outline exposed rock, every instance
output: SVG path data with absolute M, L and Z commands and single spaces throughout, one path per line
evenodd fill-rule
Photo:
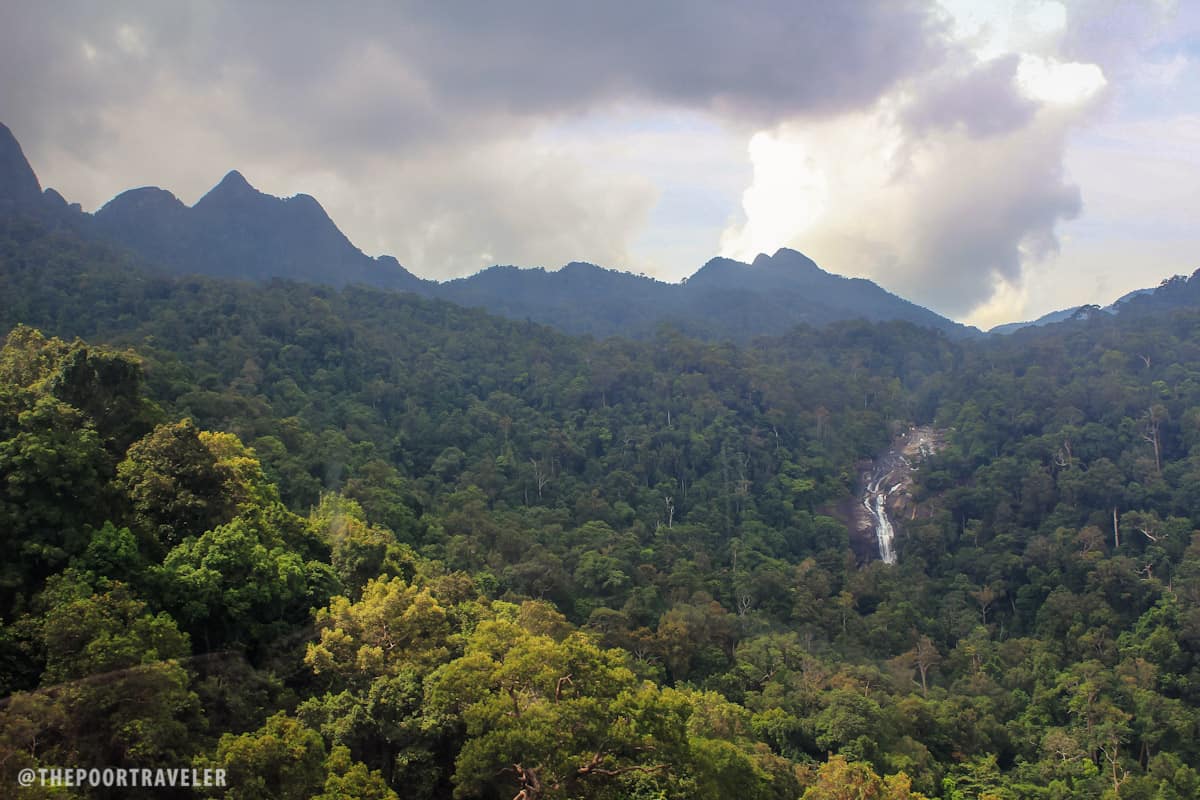
M 913 473 L 919 470 L 922 461 L 945 446 L 945 432 L 929 426 L 912 426 L 896 437 L 889 449 L 864 466 L 860 474 L 861 492 L 851 514 L 852 532 L 859 555 L 870 553 L 887 563 L 894 563 L 898 557 L 897 531 L 903 529 L 903 522 L 918 517 L 919 511 L 912 494 Z

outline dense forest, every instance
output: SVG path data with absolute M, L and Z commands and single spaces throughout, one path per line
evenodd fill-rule
M 385 289 L 169 276 L 118 249 L 30 218 L 0 222 L 0 548 L 0 779 L 7 794 L 26 766 L 195 766 L 227 769 L 229 798 L 948 798 L 1196 798 L 1200 787 L 1200 310 L 1104 315 L 990 340 L 960 340 L 906 323 L 844 322 L 737 345 L 694 339 L 666 325 L 647 341 L 583 338 Z M 911 424 L 937 425 L 947 442 L 917 470 L 912 517 L 898 521 L 898 562 L 890 566 L 854 547 L 847 514 L 864 464 Z M 111 796 L 31 786 L 16 797 Z M 202 791 L 153 789 L 114 796 L 204 796 Z

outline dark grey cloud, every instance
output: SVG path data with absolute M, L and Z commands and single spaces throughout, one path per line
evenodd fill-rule
M 1027 125 L 1038 108 L 1036 103 L 1021 95 L 1015 82 L 1019 58 L 1016 54 L 1008 54 L 960 71 L 940 70 L 930 77 L 903 114 L 905 124 L 919 134 L 933 128 L 951 128 L 960 125 L 972 136 L 979 137 L 1005 134 Z
M 372 253 L 391 252 L 420 274 L 438 278 L 464 274 L 492 262 L 555 265 L 576 259 L 639 269 L 634 252 L 662 189 L 634 170 L 612 175 L 594 155 L 606 133 L 578 125 L 567 145 L 544 135 L 547 130 L 620 109 L 654 115 L 669 110 L 718 119 L 729 136 L 728 160 L 744 164 L 747 134 L 759 130 L 790 131 L 832 125 L 819 142 L 797 135 L 830 175 L 829 220 L 815 240 L 846 260 L 822 259 L 827 268 L 874 276 L 892 288 L 951 312 L 965 312 L 987 299 L 997 278 L 1018 284 L 1025 260 L 1054 250 L 1056 225 L 1080 212 L 1080 194 L 1061 171 L 1069 114 L 1054 114 L 1017 91 L 1013 54 L 981 62 L 952 40 L 935 3 L 906 0 L 771 0 L 750 4 L 694 0 L 580 3 L 545 0 L 481 3 L 154 2 L 30 3 L 6 11 L 0 30 L 0 120 L 11 125 L 45 182 L 91 208 L 131 185 L 157 183 L 191 201 L 235 166 L 265 192 L 315 194 L 354 241 Z M 1064 46 L 1083 54 L 1120 49 L 1107 27 L 1068 30 Z M 865 135 L 855 119 L 897 125 L 895 136 Z M 891 151 L 890 161 L 868 175 L 853 166 Z M 790 241 L 808 251 L 813 238 Z
M 6 115 L 44 135 L 66 124 L 76 135 L 113 103 L 131 102 L 167 81 L 197 92 L 235 89 L 255 111 L 291 122 L 295 135 L 312 144 L 390 147 L 497 135 L 484 127 L 521 126 L 531 119 L 577 112 L 607 102 L 636 101 L 710 110 L 759 125 L 802 114 L 829 113 L 868 104 L 904 76 L 929 68 L 944 55 L 940 26 L 924 4 L 903 0 L 870 0 L 855 3 L 773 2 L 740 5 L 722 2 L 582 3 L 530 0 L 504 3 L 370 3 L 335 9 L 319 3 L 33 3 L 12 14 L 0 37 Z
M 406 28 L 405 44 L 437 88 L 483 102 L 495 97 L 512 107 L 540 112 L 576 108 L 601 100 L 628 96 L 749 116 L 761 123 L 806 113 L 840 111 L 869 103 L 897 81 L 936 62 L 942 55 L 939 24 L 929 13 L 928 4 L 888 0 L 848 3 L 782 1 L 738 4 L 710 0 L 645 3 L 569 3 L 542 0 L 531 2 L 481 4 L 466 14 L 459 5 L 445 3 L 418 5 Z
M 918 282 L 917 294 L 930 305 L 961 316 L 990 299 L 998 279 L 1010 285 L 1020 285 L 1025 266 L 1057 254 L 1060 245 L 1055 226 L 1078 215 L 1083 208 L 1080 188 L 1066 180 L 1062 169 L 1063 130 L 1049 125 L 1027 129 L 1019 135 L 983 152 L 967 147 L 920 193 L 923 209 L 911 213 L 914 224 L 908 279 Z M 991 156 L 983 163 L 969 164 L 970 156 Z
M 577 3 L 530 0 L 499 3 L 263 3 L 126 1 L 29 3 L 7 11 L 0 32 L 0 119 L 12 126 L 45 181 L 92 208 L 130 185 L 159 184 L 192 201 L 234 166 L 267 192 L 313 192 L 354 239 L 370 251 L 390 250 L 421 274 L 443 277 L 477 269 L 481 259 L 551 265 L 579 258 L 632 267 L 629 249 L 654 209 L 656 188 L 634 175 L 606 175 L 577 154 L 548 148 L 537 137 L 547 127 L 615 108 L 674 109 L 711 115 L 740 132 L 799 117 L 818 118 L 869 105 L 895 85 L 940 63 L 947 49 L 942 23 L 925 4 L 907 0 L 864 0 L 852 3 L 766 1 L 748 6 L 712 1 Z

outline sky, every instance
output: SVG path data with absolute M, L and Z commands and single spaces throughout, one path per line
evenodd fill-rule
M 370 255 L 390 254 L 419 276 L 445 280 L 499 263 L 552 268 L 580 260 L 678 282 L 716 254 L 745 260 L 787 246 L 804 252 L 830 272 L 866 278 L 951 318 L 986 327 L 1084 303 L 1101 303 L 1200 266 L 1200 5 L 1186 0 L 902 0 L 717 2 L 708 0 L 592 3 L 528 0 L 494 3 L 73 2 L 35 3 L 0 0 L 0 121 L 12 128 L 43 183 L 93 211 L 124 189 L 156 184 L 192 204 L 234 167 L 270 195 L 314 194 L 349 238 Z

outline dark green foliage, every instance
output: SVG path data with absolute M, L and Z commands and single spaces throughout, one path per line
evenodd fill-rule
M 0 570 L 0 597 L 11 603 L 23 602 L 24 593 L 86 548 L 89 528 L 113 513 L 120 500 L 111 485 L 115 464 L 130 442 L 149 429 L 154 410 L 142 394 L 140 365 L 129 355 L 93 351 L 79 341 L 69 344 L 58 339 L 48 339 L 34 329 L 19 326 L 8 335 L 0 360 L 0 546 L 8 556 Z
M 162 425 L 132 446 L 117 469 L 117 482 L 128 499 L 138 528 L 169 549 L 189 537 L 198 536 L 233 517 L 234 505 L 227 487 L 234 476 L 217 463 L 216 458 L 200 439 L 198 429 L 187 419 L 179 423 Z
M 16 327 L 0 357 L 0 512 L 6 551 L 0 631 L 0 758 L 5 770 L 48 763 L 155 764 L 178 759 L 237 772 L 241 796 L 402 797 L 844 797 L 847 786 L 867 797 L 1194 797 L 1200 749 L 1200 313 L 1093 318 L 989 343 L 960 343 L 907 324 L 844 323 L 738 346 L 697 341 L 666 327 L 648 342 L 579 339 L 444 304 L 380 291 L 147 277 L 116 252 L 12 222 L 0 242 L 0 278 L 15 294 L 1 321 L 92 339 L 70 344 Z M 947 446 L 920 465 L 893 566 L 872 559 L 873 542 L 847 530 L 861 465 L 913 422 L 944 429 Z

